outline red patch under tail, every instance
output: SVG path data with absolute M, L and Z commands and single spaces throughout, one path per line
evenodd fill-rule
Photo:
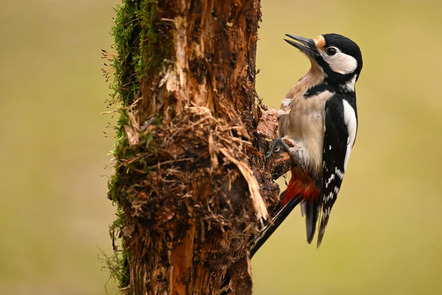
M 304 171 L 294 166 L 291 170 L 292 175 L 290 181 L 286 190 L 283 198 L 281 201 L 282 206 L 285 206 L 291 199 L 299 194 L 303 201 L 310 202 L 316 201 L 319 199 L 320 191 L 316 186 L 314 180 Z

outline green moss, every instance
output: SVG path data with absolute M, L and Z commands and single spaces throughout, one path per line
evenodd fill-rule
M 114 60 L 113 66 L 116 71 L 116 78 L 113 85 L 114 93 L 113 97 L 115 102 L 121 103 L 125 106 L 129 106 L 135 99 L 140 87 L 141 80 L 146 78 L 147 75 L 152 75 L 161 68 L 162 64 L 170 54 L 170 46 L 163 46 L 162 42 L 168 42 L 161 29 L 164 25 L 164 21 L 160 20 L 158 14 L 158 6 L 157 1 L 153 0 L 134 1 L 126 0 L 115 9 L 116 13 L 115 24 L 112 31 L 115 41 L 115 48 L 118 53 L 118 58 Z
M 120 245 L 119 245 L 121 249 L 118 249 L 118 243 L 122 228 L 123 228 L 126 222 L 125 219 L 125 215 L 122 209 L 119 207 L 117 214 L 117 219 L 113 222 L 109 228 L 109 233 L 112 240 L 113 247 L 115 251 L 113 257 L 106 257 L 106 263 L 110 271 L 111 277 L 115 280 L 119 282 L 119 286 L 123 287 L 128 285 L 130 277 L 128 268 L 129 258 L 128 252 L 124 250 L 124 241 L 122 240 Z
M 156 32 L 157 22 L 157 1 L 153 0 L 136 1 L 126 0 L 115 9 L 116 14 L 115 25 L 112 30 L 112 35 L 115 37 L 114 46 L 119 56 L 113 60 L 112 66 L 115 70 L 115 75 L 111 85 L 113 92 L 111 95 L 113 105 L 122 109 L 119 112 L 120 117 L 115 127 L 116 131 L 116 141 L 113 153 L 118 167 L 122 159 L 128 159 L 134 156 L 138 152 L 131 147 L 130 148 L 124 128 L 128 123 L 128 114 L 125 108 L 129 106 L 136 100 L 141 88 L 141 81 L 157 71 L 161 68 L 161 61 L 165 60 L 168 53 L 161 50 L 159 33 Z M 116 174 L 111 180 L 109 184 L 109 194 L 112 200 L 118 204 L 122 204 L 118 197 L 119 178 Z M 148 143 L 150 141 L 149 136 L 143 135 L 141 142 L 145 139 Z
M 120 109 L 118 122 L 115 127 L 116 133 L 116 140 L 113 152 L 115 160 L 115 173 L 111 178 L 108 184 L 108 196 L 118 207 L 117 218 L 110 227 L 110 234 L 115 246 L 115 255 L 111 260 L 110 266 L 112 277 L 119 281 L 119 286 L 123 288 L 129 284 L 128 252 L 125 251 L 125 243 L 124 239 L 118 242 L 120 238 L 122 230 L 126 223 L 124 208 L 125 200 L 127 196 L 128 179 L 127 174 L 134 167 L 149 173 L 150 167 L 141 157 L 135 161 L 128 161 L 141 153 L 152 151 L 154 147 L 151 133 L 141 134 L 139 143 L 136 147 L 130 146 L 124 129 L 129 121 L 127 109 L 138 97 L 141 89 L 141 81 L 149 79 L 159 73 L 165 65 L 171 53 L 170 38 L 166 35 L 171 25 L 161 20 L 159 15 L 158 4 L 157 0 L 124 0 L 115 10 L 116 16 L 112 34 L 114 38 L 114 48 L 117 52 L 117 56 L 112 63 L 115 73 L 111 86 L 112 91 L 111 98 L 111 103 L 115 107 Z M 152 124 L 161 124 L 161 118 L 155 118 Z

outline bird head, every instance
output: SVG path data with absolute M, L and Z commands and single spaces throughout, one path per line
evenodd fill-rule
M 354 84 L 358 78 L 363 65 L 361 51 L 357 44 L 348 38 L 338 34 L 331 33 L 321 35 L 313 39 L 309 39 L 288 34 L 285 35 L 291 39 L 285 39 L 288 43 L 297 48 L 308 56 L 314 66 L 319 66 L 324 74 L 325 81 L 333 85 L 347 85 L 352 82 L 354 88 Z

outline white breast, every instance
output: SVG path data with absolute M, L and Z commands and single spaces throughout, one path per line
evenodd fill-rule
M 322 170 L 322 158 L 323 148 L 324 130 L 325 108 L 324 110 L 325 101 L 331 97 L 334 94 L 328 91 L 325 91 L 317 95 L 306 98 L 297 96 L 298 97 L 293 98 L 290 107 L 290 113 L 280 117 L 280 137 L 286 137 L 292 140 L 306 152 L 303 153 L 305 160 L 305 166 L 318 173 Z

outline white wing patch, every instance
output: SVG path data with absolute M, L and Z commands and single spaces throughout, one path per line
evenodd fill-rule
M 352 148 L 354 144 L 356 136 L 357 124 L 356 115 L 354 110 L 346 100 L 343 100 L 344 114 L 344 121 L 347 127 L 348 135 L 347 144 L 347 148 L 345 156 L 344 165 L 344 172 L 346 169 L 347 165 L 351 151 Z

